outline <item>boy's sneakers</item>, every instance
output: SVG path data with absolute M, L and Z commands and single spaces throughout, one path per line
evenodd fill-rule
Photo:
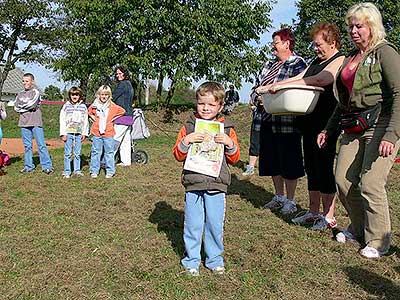
M 244 176 L 250 176 L 254 174 L 255 168 L 254 166 L 248 165 L 247 164 L 246 169 L 242 174 Z
M 93 178 L 97 178 L 98 176 L 99 175 L 95 173 L 91 173 L 91 177 Z
M 71 175 L 69 174 L 64 173 L 63 172 L 62 177 L 67 179 L 71 177 Z
M 108 179 L 112 178 L 114 175 L 115 174 L 106 174 L 105 178 Z
M 30 169 L 26 167 L 25 167 L 19 171 L 21 172 L 19 173 L 28 173 L 33 171 L 35 169 Z
M 219 266 L 215 267 L 213 270 L 212 268 L 212 273 L 216 274 L 217 275 L 223 275 L 225 273 L 225 269 L 224 266 Z
M 265 209 L 278 210 L 282 208 L 284 205 L 287 199 L 282 195 L 275 195 L 270 202 L 269 202 L 262 207 Z
M 314 214 L 309 211 L 308 210 L 305 214 L 298 216 L 297 216 L 291 220 L 292 222 L 293 223 L 297 225 L 313 225 L 317 219 L 318 220 L 322 216 L 318 214 Z
M 286 200 L 283 206 L 280 211 L 284 215 L 293 213 L 297 211 L 297 207 L 295 201 L 293 200 L 286 199 Z
M 51 175 L 49 174 L 53 173 L 53 169 L 43 169 L 42 172 L 48 175 Z
M 199 270 L 195 268 L 187 268 L 186 270 L 186 274 L 190 276 L 196 277 L 199 276 Z
M 337 227 L 337 223 L 335 218 L 329 219 L 323 216 L 322 216 L 317 220 L 316 220 L 314 224 L 310 229 L 313 230 L 323 230 L 329 228 L 333 228 Z
M 72 173 L 77 176 L 84 176 L 83 172 L 79 171 Z

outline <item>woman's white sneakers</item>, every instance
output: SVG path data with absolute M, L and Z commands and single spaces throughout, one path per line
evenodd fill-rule
M 359 251 L 360 255 L 364 257 L 373 259 L 375 258 L 379 258 L 387 253 L 387 251 L 383 252 L 380 251 L 374 248 L 369 246 L 366 246 Z

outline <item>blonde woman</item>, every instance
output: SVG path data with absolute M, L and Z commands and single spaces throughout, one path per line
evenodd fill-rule
M 400 136 L 400 57 L 394 46 L 385 40 L 385 33 L 380 12 L 373 3 L 360 3 L 351 7 L 346 16 L 346 22 L 349 34 L 355 46 L 355 50 L 347 57 L 338 73 L 336 80 L 336 91 L 339 102 L 325 129 L 318 136 L 318 145 L 323 148 L 330 141 L 330 137 L 339 125 L 343 131 L 336 167 L 335 178 L 338 188 L 338 194 L 340 199 L 347 211 L 351 221 L 350 225 L 345 233 L 348 238 L 355 239 L 361 244 L 360 255 L 369 258 L 377 258 L 387 253 L 390 247 L 391 233 L 389 210 L 386 188 L 387 178 L 394 161 L 399 145 L 398 141 Z

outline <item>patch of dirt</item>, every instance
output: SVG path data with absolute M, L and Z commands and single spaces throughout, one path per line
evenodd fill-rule
M 3 138 L 0 147 L 2 151 L 4 151 L 9 154 L 20 155 L 24 153 L 24 147 L 21 138 Z M 59 139 L 46 139 L 46 144 L 49 150 L 59 148 L 64 146 L 64 142 Z M 34 152 L 37 152 L 37 148 L 35 140 L 33 143 L 33 148 Z

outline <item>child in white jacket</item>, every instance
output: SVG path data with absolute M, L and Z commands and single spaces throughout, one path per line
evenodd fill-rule
M 1 120 L 5 119 L 7 115 L 6 113 L 5 106 L 4 102 L 0 101 L 0 145 L 2 140 L 3 135 L 1 125 Z
M 73 173 L 79 176 L 83 176 L 81 169 L 81 161 L 80 157 L 81 153 L 81 143 L 89 134 L 89 125 L 87 108 L 82 99 L 83 95 L 82 90 L 77 87 L 72 87 L 68 93 L 68 101 L 63 106 L 60 112 L 60 136 L 64 143 L 64 170 L 62 174 L 63 178 L 70 178 L 71 174 L 71 163 L 72 151 L 73 153 Z

